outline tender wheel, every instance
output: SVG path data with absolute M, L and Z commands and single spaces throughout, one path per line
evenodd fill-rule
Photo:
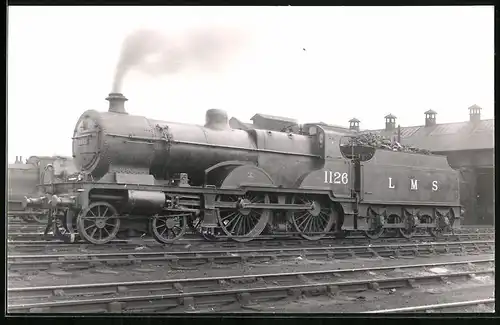
M 94 202 L 87 208 L 80 212 L 77 218 L 77 227 L 79 235 L 87 241 L 94 244 L 104 244 L 109 242 L 115 238 L 120 228 L 120 219 L 116 217 L 118 214 L 115 208 L 110 204 L 106 202 Z
M 412 238 L 415 233 L 416 233 L 417 229 L 418 228 L 411 227 L 409 228 L 399 228 L 398 231 L 403 237 L 408 239 Z M 404 219 L 403 222 L 405 221 Z M 405 223 L 407 223 L 406 221 Z
M 436 237 L 441 237 L 443 232 L 442 229 L 436 228 L 427 228 L 425 229 L 431 236 Z M 420 219 L 420 222 L 426 224 L 430 224 L 433 222 L 433 218 L 429 215 L 422 215 Z
M 411 229 L 409 230 L 404 228 L 400 228 L 399 231 L 399 232 L 403 237 L 408 239 L 412 238 L 416 231 L 415 229 Z
M 367 230 L 363 232 L 366 237 L 374 240 L 380 238 L 384 232 L 384 228 L 382 227 L 378 227 L 378 228 L 370 230 Z
M 150 228 L 150 232 L 155 240 L 161 243 L 168 244 L 173 242 L 181 238 L 185 234 L 187 227 L 188 214 L 174 214 L 166 216 L 155 216 L 151 219 L 149 224 Z
M 234 208 L 219 208 L 217 212 L 217 217 L 219 225 L 226 235 L 239 242 L 247 242 L 260 235 L 268 222 L 270 217 L 270 210 L 262 209 L 239 208 L 235 210 Z M 247 193 L 244 197 L 239 197 L 232 195 L 219 195 L 216 200 L 219 202 L 225 202 L 254 203 L 270 203 L 269 196 L 265 194 L 251 193 Z
M 369 229 L 369 230 L 362 231 L 366 237 L 374 240 L 380 238 L 385 231 L 385 228 L 382 226 L 384 222 L 384 216 L 378 214 L 371 208 L 368 209 L 368 214 L 369 218 L 366 219 Z
M 441 217 L 437 216 L 434 217 L 434 221 L 437 225 L 437 227 L 435 228 L 429 228 L 429 233 L 434 237 L 441 237 L 442 235 L 450 230 L 453 230 L 453 226 L 454 214 L 452 209 L 450 209 L 450 210 L 443 214 L 438 212 Z M 432 220 L 430 216 L 428 217 Z
M 386 219 L 386 223 L 389 227 L 391 224 L 395 224 L 400 223 L 400 219 L 399 215 L 394 214 L 390 214 Z M 393 237 L 393 236 L 397 237 L 399 234 L 399 229 L 397 228 L 385 228 L 385 232 L 388 236 Z
M 443 237 L 444 231 L 443 229 L 435 228 L 429 228 L 428 231 L 431 236 L 437 238 L 439 238 Z
M 291 204 L 313 204 L 313 210 L 301 210 L 303 211 L 292 210 L 288 213 L 293 225 L 303 238 L 310 240 L 318 240 L 324 237 L 331 229 L 338 218 L 338 213 L 330 202 L 325 202 L 326 200 L 322 198 L 308 198 L 304 196 L 296 196 L 294 195 L 291 200 Z

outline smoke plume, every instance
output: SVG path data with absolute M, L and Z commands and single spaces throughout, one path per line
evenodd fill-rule
M 188 69 L 197 69 L 214 72 L 220 69 L 235 52 L 241 43 L 243 36 L 241 32 L 220 28 L 208 28 L 188 31 L 182 35 L 176 35 L 168 36 L 158 31 L 152 30 L 137 30 L 126 37 L 123 43 L 119 60 L 116 69 L 112 92 L 121 92 L 123 81 L 129 71 L 135 69 L 154 77 L 163 75 L 179 73 Z

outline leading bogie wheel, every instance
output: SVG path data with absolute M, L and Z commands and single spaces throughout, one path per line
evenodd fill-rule
M 150 232 L 155 240 L 161 243 L 165 244 L 169 244 L 183 237 L 187 229 L 188 225 L 188 219 L 191 215 L 187 213 L 177 213 L 175 214 L 163 215 L 159 215 L 153 216 L 150 220 Z
M 271 212 L 267 209 L 236 208 L 217 208 L 217 218 L 219 225 L 226 235 L 232 239 L 239 242 L 247 242 L 260 235 L 266 226 L 269 220 Z M 225 202 L 245 204 L 270 203 L 269 197 L 267 194 L 255 193 L 250 192 L 241 197 L 233 195 L 220 195 L 215 199 L 219 202 Z
M 80 237 L 89 242 L 95 244 L 106 244 L 115 238 L 120 228 L 120 220 L 116 209 L 110 204 L 106 202 L 95 202 L 90 204 L 87 208 L 81 210 L 77 218 L 77 227 Z
M 318 240 L 322 238 L 327 234 L 338 219 L 338 213 L 332 204 L 326 198 L 314 197 L 309 197 L 301 195 L 294 195 L 291 199 L 291 204 L 312 204 L 313 208 L 310 210 L 292 210 L 287 213 L 297 232 L 299 232 L 302 237 L 308 240 Z

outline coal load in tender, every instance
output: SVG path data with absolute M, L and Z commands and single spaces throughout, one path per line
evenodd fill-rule
M 363 133 L 349 139 L 348 146 L 366 146 L 373 147 L 377 149 L 381 149 L 388 150 L 406 152 L 413 153 L 417 153 L 431 155 L 430 151 L 423 149 L 416 148 L 408 145 L 402 145 L 396 141 L 392 142 L 389 138 L 373 133 Z

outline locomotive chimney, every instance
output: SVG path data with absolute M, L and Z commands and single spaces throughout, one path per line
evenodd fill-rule
M 217 109 L 209 109 L 206 113 L 206 120 L 205 127 L 208 128 L 216 130 L 224 130 L 229 128 L 227 113 L 223 110 Z
M 388 131 L 394 130 L 396 126 L 395 125 L 396 120 L 396 116 L 395 116 L 391 114 L 387 114 L 389 115 L 385 116 L 385 130 Z
M 120 93 L 110 93 L 106 99 L 107 100 L 109 101 L 109 107 L 108 111 L 110 112 L 124 114 L 128 114 L 125 110 L 124 104 L 128 99 L 125 97 Z
M 425 127 L 432 126 L 436 125 L 436 112 L 432 110 L 429 110 L 424 113 L 425 115 Z

